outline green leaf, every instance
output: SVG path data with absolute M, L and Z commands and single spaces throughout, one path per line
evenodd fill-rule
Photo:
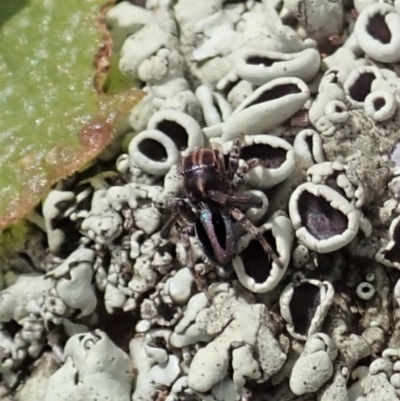
M 37 204 L 53 183 L 79 169 L 101 152 L 110 141 L 114 132 L 112 124 L 118 116 L 128 111 L 140 98 L 141 92 L 135 91 L 118 95 L 108 96 L 97 92 L 93 84 L 96 71 L 93 62 L 101 44 L 107 50 L 104 35 L 105 28 L 99 29 L 100 6 L 103 0 L 0 0 L 0 195 L 0 230 L 18 220 Z

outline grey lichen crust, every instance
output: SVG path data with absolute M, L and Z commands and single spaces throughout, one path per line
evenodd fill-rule
M 145 97 L 130 113 L 117 143 L 96 164 L 56 185 L 30 217 L 30 232 L 23 247 L 6 256 L 0 267 L 0 397 L 26 395 L 47 401 L 266 401 L 394 401 L 400 398 L 400 110 L 400 2 L 391 0 L 317 1 L 134 0 L 117 2 L 106 15 L 120 69 L 145 92 Z M 178 200 L 186 197 L 179 162 L 200 147 L 219 149 L 226 162 L 240 139 L 238 169 L 251 166 L 234 190 L 259 197 L 263 205 L 243 210 L 260 234 L 245 232 L 234 222 L 235 251 L 229 264 L 221 266 L 213 261 L 184 213 L 167 237 L 163 230 Z M 274 249 L 275 259 L 264 251 L 260 236 Z
M 188 385 L 197 392 L 206 392 L 227 376 L 229 370 L 233 368 L 233 381 L 238 390 L 244 387 L 247 377 L 262 383 L 267 380 L 281 368 L 286 358 L 273 334 L 273 328 L 265 305 L 259 304 L 249 304 L 244 300 L 239 298 L 231 288 L 228 292 L 218 292 L 212 300 L 212 306 L 200 312 L 196 319 L 197 326 L 211 336 L 216 336 L 214 340 L 196 353 L 191 364 L 188 379 Z

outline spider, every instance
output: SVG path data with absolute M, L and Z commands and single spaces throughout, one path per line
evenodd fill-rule
M 260 243 L 267 254 L 282 268 L 282 264 L 277 254 L 257 228 L 245 215 L 243 211 L 252 207 L 261 207 L 262 202 L 259 196 L 237 193 L 237 187 L 247 172 L 262 162 L 257 159 L 251 159 L 239 168 L 239 160 L 241 145 L 241 139 L 236 139 L 229 154 L 228 160 L 226 164 L 222 153 L 219 149 L 211 148 L 199 148 L 194 150 L 180 161 L 179 170 L 183 178 L 183 187 L 185 198 L 174 198 L 170 206 L 174 210 L 162 230 L 161 234 L 164 238 L 168 236 L 173 225 L 182 217 L 194 226 L 196 234 L 208 257 L 213 261 L 223 266 L 230 262 L 236 253 L 236 239 L 234 233 L 232 219 L 240 224 L 246 231 L 251 233 Z M 187 230 L 183 230 L 183 234 L 187 235 Z

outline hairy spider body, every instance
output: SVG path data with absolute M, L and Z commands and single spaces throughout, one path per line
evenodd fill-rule
M 180 171 L 184 180 L 184 188 L 190 200 L 197 201 L 208 200 L 207 192 L 214 191 L 228 192 L 230 188 L 230 184 L 225 169 L 224 160 L 218 149 L 201 148 L 192 152 L 186 157 L 182 159 L 180 166 Z
M 258 159 L 252 159 L 239 168 L 238 164 L 241 140 L 237 139 L 232 147 L 227 164 L 220 150 L 211 148 L 199 148 L 194 150 L 187 156 L 182 159 L 179 168 L 183 178 L 184 197 L 174 200 L 172 206 L 175 210 L 165 225 L 162 231 L 162 236 L 167 236 L 173 224 L 182 217 L 193 223 L 196 234 L 207 256 L 216 263 L 224 265 L 230 262 L 236 254 L 236 238 L 234 234 L 232 219 L 237 222 L 247 231 L 253 234 L 273 260 L 281 267 L 281 262 L 275 251 L 252 223 L 248 219 L 242 212 L 252 207 L 261 207 L 262 202 L 259 197 L 252 195 L 237 193 L 237 185 L 248 171 L 259 163 Z

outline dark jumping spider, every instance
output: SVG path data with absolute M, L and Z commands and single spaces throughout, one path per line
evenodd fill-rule
M 239 162 L 241 140 L 237 139 L 234 143 L 226 163 L 220 150 L 211 148 L 201 148 L 193 150 L 190 154 L 182 159 L 179 168 L 183 178 L 183 186 L 185 198 L 177 198 L 172 200 L 171 207 L 174 211 L 162 230 L 161 234 L 164 238 L 168 236 L 174 223 L 182 217 L 194 224 L 196 234 L 208 257 L 213 261 L 221 265 L 225 265 L 231 261 L 236 252 L 236 239 L 231 218 L 242 225 L 244 229 L 254 235 L 264 249 L 280 267 L 281 263 L 278 256 L 264 237 L 245 215 L 242 211 L 254 207 L 261 207 L 261 199 L 256 196 L 236 193 L 238 184 L 249 170 L 260 163 L 258 159 L 252 159 L 239 168 Z M 186 240 L 188 258 L 192 258 L 188 243 Z M 188 263 L 192 265 L 193 261 L 189 259 Z

